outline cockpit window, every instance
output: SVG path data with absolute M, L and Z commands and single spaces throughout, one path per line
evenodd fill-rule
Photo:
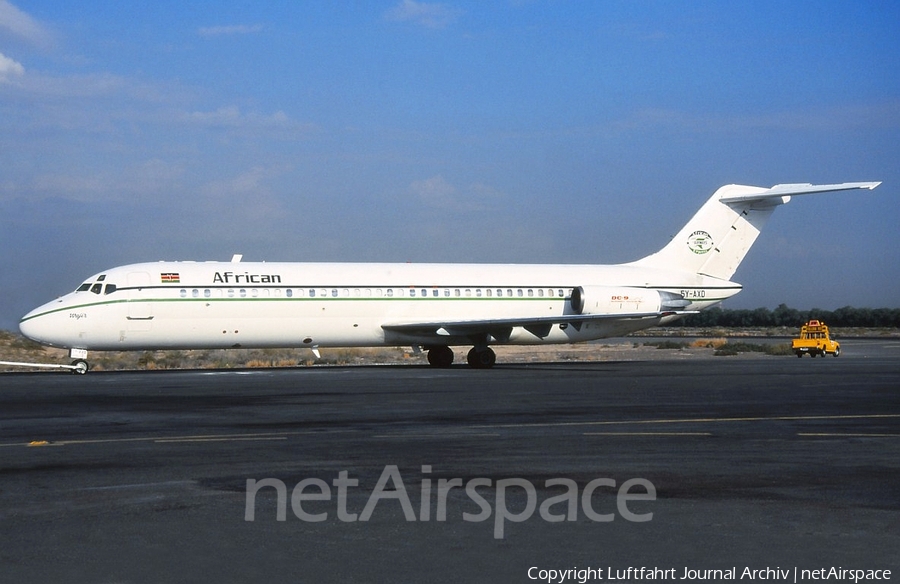
M 98 283 L 95 283 L 90 289 L 91 292 L 95 294 L 100 294 L 102 290 L 102 284 Z
M 76 292 L 82 292 L 87 291 L 91 288 L 91 284 L 90 282 L 86 282 L 77 288 Z
M 109 283 L 105 285 L 105 292 L 103 292 L 107 295 L 112 293 L 116 291 L 117 288 L 115 284 Z
M 107 275 L 100 275 L 97 279 L 98 282 L 101 282 L 105 280 L 106 276 Z

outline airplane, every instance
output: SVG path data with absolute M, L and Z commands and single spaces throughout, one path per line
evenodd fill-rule
M 310 348 L 317 355 L 321 347 L 409 346 L 426 350 L 429 365 L 448 368 L 455 358 L 451 346 L 472 346 L 466 361 L 474 368 L 491 368 L 497 359 L 491 345 L 572 343 L 624 335 L 667 323 L 718 304 L 740 292 L 743 286 L 730 280 L 775 208 L 797 195 L 876 188 L 881 182 L 855 182 L 825 185 L 779 184 L 769 188 L 729 184 L 718 189 L 667 245 L 659 251 L 636 261 L 613 265 L 589 265 L 389 263 L 286 263 L 244 262 L 239 254 L 229 262 L 170 262 L 140 263 L 108 269 L 85 280 L 76 290 L 29 312 L 20 321 L 21 333 L 42 344 L 70 349 L 71 371 L 86 374 L 88 351 L 255 348 Z

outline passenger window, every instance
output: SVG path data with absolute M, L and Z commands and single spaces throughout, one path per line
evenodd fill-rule
M 286 289 L 285 292 L 286 297 L 291 298 L 293 295 L 293 290 L 291 289 Z
M 314 289 L 310 289 L 309 292 L 309 297 L 312 298 L 316 296 L 316 290 Z

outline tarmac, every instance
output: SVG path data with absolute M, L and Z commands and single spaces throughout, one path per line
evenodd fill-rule
M 0 580 L 7 582 L 441 582 L 630 581 L 682 579 L 729 580 L 756 569 L 755 578 L 811 582 L 814 569 L 891 570 L 894 579 L 900 572 L 900 340 L 845 340 L 841 358 L 713 357 L 499 364 L 490 370 L 402 365 L 173 372 L 0 374 Z

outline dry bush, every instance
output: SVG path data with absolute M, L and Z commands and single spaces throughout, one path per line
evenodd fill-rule
M 726 338 L 716 338 L 712 339 L 698 339 L 694 341 L 690 344 L 690 347 L 695 348 L 706 348 L 719 349 L 728 342 Z

